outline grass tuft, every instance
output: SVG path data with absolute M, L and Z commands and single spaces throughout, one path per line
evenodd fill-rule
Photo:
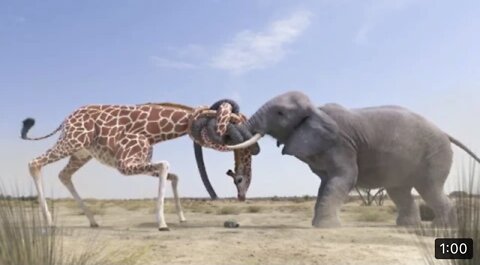
M 366 207 L 362 207 L 361 209 L 362 210 L 358 212 L 357 219 L 355 220 L 362 222 L 382 222 L 387 221 L 391 218 L 391 214 L 385 211 L 382 211 L 377 208 Z
M 427 264 L 439 264 L 435 258 L 432 245 L 434 238 L 472 238 L 474 242 L 474 247 L 473 251 L 474 255 L 472 259 L 455 259 L 447 260 L 441 264 L 464 265 L 476 265 L 480 264 L 480 238 L 480 199 L 477 194 L 480 194 L 480 184 L 479 186 L 480 173 L 475 170 L 475 163 L 472 163 L 467 169 L 461 168 L 459 176 L 458 189 L 452 196 L 454 200 L 457 213 L 457 218 L 458 226 L 450 227 L 434 227 L 422 225 L 417 227 L 414 231 L 417 236 L 417 240 L 423 251 Z
M 250 213 L 258 213 L 262 211 L 262 208 L 260 206 L 256 206 L 252 205 L 247 207 L 247 212 Z
M 240 209 L 236 207 L 232 206 L 224 206 L 218 210 L 217 214 L 223 215 L 227 215 L 238 214 L 240 213 Z
M 108 264 L 104 261 L 98 260 L 98 253 L 92 249 L 76 255 L 72 255 L 63 251 L 63 232 L 61 228 L 52 228 L 44 226 L 43 218 L 40 214 L 38 208 L 38 204 L 34 201 L 28 199 L 12 197 L 4 197 L 0 199 L 0 265 L 36 264 L 41 265 L 81 265 Z M 3 189 L 0 186 L 0 195 Z

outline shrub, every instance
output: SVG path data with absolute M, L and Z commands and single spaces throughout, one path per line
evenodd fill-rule
M 252 205 L 252 206 L 247 207 L 247 212 L 252 213 L 257 213 L 261 212 L 262 208 L 260 206 L 256 206 Z
M 79 255 L 73 256 L 63 251 L 63 241 L 62 230 L 59 228 L 49 228 L 42 226 L 42 217 L 39 212 L 36 204 L 28 200 L 18 199 L 14 200 L 5 200 L 0 205 L 0 265 L 36 264 L 41 265 L 76 265 L 99 264 L 106 264 L 95 259 L 97 252 L 91 251 L 86 251 Z
M 422 221 L 431 221 L 434 219 L 435 215 L 433 211 L 430 207 L 423 203 L 419 205 L 420 216 Z

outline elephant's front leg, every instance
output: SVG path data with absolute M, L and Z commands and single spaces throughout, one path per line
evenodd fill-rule
M 347 176 L 343 175 L 343 176 L 334 177 L 322 180 L 318 193 L 315 209 L 314 217 L 311 224 L 315 227 L 327 228 L 330 227 L 337 227 L 341 225 L 338 215 L 339 210 L 351 190 L 354 186 L 357 177 L 352 175 Z

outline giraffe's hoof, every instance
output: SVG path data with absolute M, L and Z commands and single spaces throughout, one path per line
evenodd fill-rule
M 180 219 L 180 223 L 186 223 L 188 221 L 186 219 L 182 219 L 181 221 Z
M 167 227 L 161 227 L 160 226 L 159 231 L 169 231 L 171 230 Z
M 91 226 L 89 227 L 93 228 L 97 228 L 100 226 L 96 223 L 93 223 L 89 225 Z

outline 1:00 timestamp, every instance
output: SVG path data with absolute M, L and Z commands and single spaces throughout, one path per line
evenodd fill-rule
M 435 241 L 435 259 L 473 259 L 473 239 L 469 238 L 436 238 Z

